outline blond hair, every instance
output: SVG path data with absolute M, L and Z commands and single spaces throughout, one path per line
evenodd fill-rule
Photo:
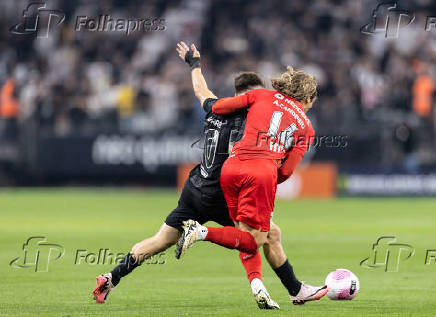
M 300 102 L 304 102 L 308 97 L 311 100 L 316 97 L 317 91 L 317 84 L 314 77 L 308 74 L 303 71 L 295 71 L 292 66 L 288 66 L 286 72 L 282 73 L 277 77 L 271 79 L 271 83 L 273 88 L 281 93 L 294 99 Z

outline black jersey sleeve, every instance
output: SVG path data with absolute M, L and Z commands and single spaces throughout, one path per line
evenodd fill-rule
M 208 98 L 204 101 L 202 106 L 205 112 L 208 113 L 212 111 L 212 108 L 213 104 L 219 99 L 213 98 Z

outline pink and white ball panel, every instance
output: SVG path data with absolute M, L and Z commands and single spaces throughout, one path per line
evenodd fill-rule
M 354 298 L 357 294 L 359 290 L 360 286 L 359 280 L 355 274 L 350 271 L 346 269 L 338 269 L 328 274 L 326 278 L 325 283 L 330 289 L 327 295 L 330 299 L 337 300 L 350 300 Z

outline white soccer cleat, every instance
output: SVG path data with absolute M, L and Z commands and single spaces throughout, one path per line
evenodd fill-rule
M 252 280 L 251 284 L 251 288 L 255 299 L 259 308 L 260 309 L 264 309 L 273 310 L 280 309 L 280 306 L 271 298 L 261 280 L 257 278 L 256 278 Z
M 302 283 L 301 288 L 299 292 L 296 296 L 290 296 L 290 298 L 294 305 L 302 305 L 306 302 L 311 301 L 318 300 L 325 296 L 328 292 L 329 289 L 328 289 L 327 285 L 315 287 L 315 286 L 308 285 L 303 282 Z
M 193 245 L 196 241 L 203 240 L 207 232 L 207 228 L 201 225 L 197 222 L 193 220 L 188 220 L 183 222 L 183 231 L 182 235 L 178 241 L 176 246 L 175 253 L 176 258 L 179 259 L 186 251 L 189 247 Z

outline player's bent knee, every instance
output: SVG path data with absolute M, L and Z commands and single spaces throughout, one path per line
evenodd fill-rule
M 258 247 L 259 248 L 263 246 L 268 241 L 267 237 L 267 233 L 260 232 L 262 233 L 255 235 L 254 234 L 254 238 Z
M 179 239 L 181 234 L 180 231 L 173 227 L 169 226 L 165 223 L 164 223 L 159 231 L 154 237 L 157 241 L 167 248 L 175 244 Z
M 271 223 L 270 230 L 270 231 L 268 234 L 268 244 L 280 243 L 281 241 L 281 232 L 280 227 L 273 223 Z

